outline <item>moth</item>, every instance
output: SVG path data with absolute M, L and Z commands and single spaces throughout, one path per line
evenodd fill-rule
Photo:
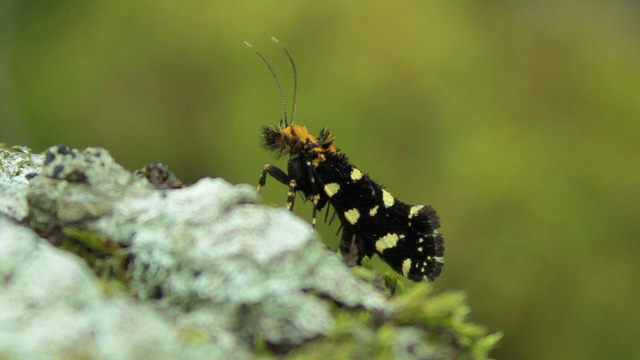
M 414 281 L 433 280 L 440 274 L 444 263 L 444 239 L 437 230 L 440 226 L 440 220 L 434 208 L 429 205 L 409 205 L 393 197 L 389 192 L 350 162 L 345 154 L 334 146 L 335 136 L 327 129 L 322 129 L 317 136 L 312 135 L 306 127 L 294 124 L 297 84 L 297 70 L 292 57 L 287 49 L 283 48 L 292 66 L 294 77 L 294 93 L 291 120 L 288 120 L 287 108 L 281 86 L 274 70 L 264 57 L 253 46 L 245 42 L 265 63 L 275 80 L 282 102 L 285 117 L 276 125 L 262 127 L 262 146 L 279 157 L 288 156 L 287 171 L 270 164 L 265 165 L 258 182 L 258 193 L 265 186 L 268 175 L 288 187 L 286 207 L 293 210 L 296 194 L 300 194 L 313 205 L 312 226 L 316 225 L 317 213 L 327 207 L 332 206 L 341 224 L 342 234 L 339 249 L 346 263 L 360 265 L 365 257 L 380 256 L 393 270 Z

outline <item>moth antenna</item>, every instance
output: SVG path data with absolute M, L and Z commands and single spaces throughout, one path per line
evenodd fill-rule
M 249 43 L 246 41 L 243 42 L 258 55 L 268 68 L 270 72 L 276 83 L 278 91 L 280 96 L 283 109 L 284 117 L 284 122 L 285 126 L 290 126 L 287 117 L 287 109 L 285 99 L 280 82 L 274 69 L 273 68 L 262 54 Z M 282 119 L 280 123 L 282 125 Z M 295 100 L 295 93 L 294 98 Z M 295 103 L 294 106 L 295 108 Z
M 291 64 L 293 72 L 294 80 L 294 89 L 292 102 L 291 119 L 291 125 L 295 124 L 294 123 L 297 100 L 297 83 L 298 85 L 297 76 L 297 69 L 293 58 L 290 54 L 286 47 L 276 38 L 272 36 L 272 40 L 277 44 L 281 46 L 288 58 Z

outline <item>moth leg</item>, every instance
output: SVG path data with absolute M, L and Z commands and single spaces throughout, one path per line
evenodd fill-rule
M 318 194 L 312 196 L 313 209 L 312 218 L 312 226 L 315 228 L 317 221 L 317 210 L 318 202 L 320 198 L 320 195 Z
M 355 232 L 346 228 L 343 228 L 343 232 L 339 247 L 340 252 L 342 255 L 344 263 L 349 267 L 353 267 L 357 264 L 360 264 L 362 257 L 362 252 L 356 243 L 356 239 Z
M 266 164 L 261 174 L 257 188 L 258 193 L 260 193 L 262 187 L 264 187 L 266 183 L 267 174 L 268 174 L 275 179 L 281 183 L 285 185 L 289 185 L 289 177 L 284 171 L 277 167 L 270 164 Z
M 287 209 L 291 211 L 292 211 L 296 196 L 297 181 L 294 179 L 292 179 L 288 181 L 289 188 L 287 196 Z
M 295 199 L 296 191 L 297 187 L 297 183 L 295 179 L 289 179 L 289 177 L 284 171 L 277 167 L 270 164 L 266 164 L 261 174 L 257 188 L 258 193 L 260 193 L 262 186 L 263 188 L 266 184 L 267 173 L 269 175 L 281 183 L 289 186 L 287 198 L 287 209 L 292 210 Z
M 317 186 L 316 178 L 315 173 L 316 175 L 315 168 L 313 165 L 310 161 L 306 161 L 306 165 L 308 174 L 309 174 L 310 192 L 313 195 L 318 195 L 319 193 L 318 184 Z
M 325 214 L 324 222 L 327 223 L 330 210 L 331 206 L 327 206 Z M 328 224 L 331 225 L 331 223 Z M 333 221 L 333 216 L 332 219 Z M 335 212 L 334 213 L 335 215 Z
M 318 204 L 320 200 L 320 195 L 318 187 L 315 176 L 315 168 L 311 162 L 312 161 L 306 161 L 306 165 L 309 176 L 310 184 L 310 191 L 311 195 L 310 197 L 313 204 L 312 225 L 315 228 L 317 221 L 317 216 Z

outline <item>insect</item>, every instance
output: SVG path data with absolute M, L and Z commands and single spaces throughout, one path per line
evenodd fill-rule
M 262 146 L 279 157 L 289 155 L 287 172 L 271 164 L 265 165 L 258 182 L 258 193 L 266 185 L 267 175 L 288 186 L 287 209 L 293 210 L 296 194 L 300 193 L 313 204 L 312 226 L 316 225 L 317 213 L 325 207 L 332 206 L 341 223 L 342 235 L 339 247 L 344 259 L 349 265 L 360 264 L 365 256 L 370 258 L 376 253 L 395 271 L 414 281 L 433 280 L 440 274 L 443 266 L 444 244 L 442 235 L 436 230 L 441 226 L 436 211 L 429 205 L 409 205 L 395 198 L 385 189 L 349 162 L 348 158 L 334 145 L 335 136 L 327 129 L 322 129 L 317 136 L 312 135 L 306 127 L 294 124 L 297 87 L 297 70 L 292 57 L 287 49 L 283 48 L 292 66 L 294 78 L 294 93 L 290 122 L 288 118 L 287 108 L 281 86 L 274 70 L 264 57 L 253 46 L 245 42 L 265 63 L 276 82 L 285 115 L 278 125 L 262 127 Z

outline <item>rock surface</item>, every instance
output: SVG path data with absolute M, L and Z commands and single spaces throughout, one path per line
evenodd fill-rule
M 309 224 L 286 211 L 257 204 L 258 196 L 254 188 L 247 185 L 232 185 L 221 179 L 206 178 L 182 189 L 160 190 L 118 165 L 105 149 L 91 148 L 76 150 L 58 146 L 49 149 L 46 156 L 32 155 L 23 148 L 1 149 L 0 196 L 0 357 L 19 358 L 89 357 L 98 359 L 185 358 L 249 357 L 257 340 L 274 349 L 285 350 L 328 334 L 334 325 L 333 307 L 360 308 L 382 319 L 389 316 L 391 308 L 387 299 L 370 285 L 354 277 L 335 254 L 322 244 Z M 97 265 L 115 258 L 126 270 L 125 291 L 104 290 L 112 285 L 104 276 L 96 276 Z M 66 247 L 70 238 L 83 244 L 85 259 L 52 246 Z
M 284 209 L 260 205 L 254 186 L 230 184 L 222 179 L 205 178 L 187 187 L 162 164 L 151 164 L 133 174 L 117 164 L 104 148 L 77 150 L 55 145 L 44 155 L 32 154 L 24 147 L 5 148 L 0 143 L 0 359 L 243 359 L 266 358 L 322 359 L 331 358 L 360 359 L 382 358 L 415 359 L 485 359 L 500 337 L 466 321 L 469 310 L 463 293 L 447 293 L 432 297 L 430 284 L 420 283 L 404 294 L 401 280 L 394 274 L 379 275 L 360 267 L 349 270 L 335 253 L 322 244 L 309 224 Z

